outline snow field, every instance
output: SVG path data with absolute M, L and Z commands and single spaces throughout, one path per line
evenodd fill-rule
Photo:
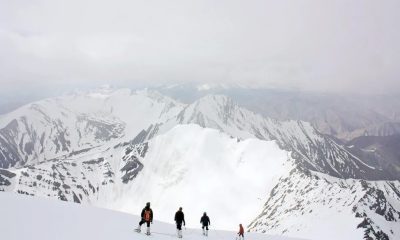
M 143 234 L 139 234 L 133 231 L 139 220 L 138 216 L 131 215 L 118 212 L 70 203 L 31 197 L 10 193 L 0 192 L 0 202 L 2 206 L 0 209 L 0 235 L 1 239 L 12 240 L 31 239 L 29 240 L 87 240 L 91 239 L 102 240 L 116 239 L 121 240 L 135 239 L 140 240 L 156 239 L 163 240 L 176 239 L 175 230 L 175 226 L 161 222 L 155 221 L 151 228 L 153 233 L 150 237 Z M 235 239 L 235 232 L 221 231 L 210 230 L 208 240 L 230 240 Z M 259 240 L 263 239 L 274 240 L 289 240 L 293 238 L 263 235 L 255 233 L 247 233 L 245 239 Z M 201 232 L 201 229 L 187 229 L 183 231 L 184 239 L 193 240 L 205 239 Z M 142 225 L 142 233 L 145 228 Z

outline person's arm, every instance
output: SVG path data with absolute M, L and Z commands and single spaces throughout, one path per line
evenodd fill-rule
M 144 207 L 141 213 L 141 218 L 144 218 L 145 209 Z
M 208 220 L 208 224 L 211 225 L 211 223 L 209 217 L 206 219 Z
M 151 208 L 150 210 L 150 221 L 152 224 L 153 220 L 153 212 Z
M 174 219 L 175 223 L 177 219 L 177 214 L 176 212 Z
M 185 223 L 184 214 L 182 213 L 183 221 L 185 227 L 186 224 Z

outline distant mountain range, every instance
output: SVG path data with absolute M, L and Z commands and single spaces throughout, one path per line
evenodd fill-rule
M 184 102 L 190 103 L 208 94 L 222 94 L 230 97 L 241 106 L 267 117 L 273 118 L 279 120 L 300 120 L 309 122 L 321 132 L 331 135 L 346 141 L 353 139 L 360 136 L 386 136 L 400 134 L 400 96 L 388 95 L 368 95 L 344 93 L 325 93 L 303 92 L 292 90 L 266 89 L 258 89 L 241 86 L 216 85 L 210 84 L 198 85 L 185 84 L 154 88 L 164 94 Z

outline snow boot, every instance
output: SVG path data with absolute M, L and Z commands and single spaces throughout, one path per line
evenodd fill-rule
M 205 235 L 206 236 L 208 236 L 208 230 L 206 230 Z
M 140 233 L 141 231 L 141 226 L 139 225 L 135 230 L 136 232 Z
M 146 235 L 151 235 L 150 231 L 150 227 L 147 227 L 147 230 Z
M 203 234 L 205 237 L 206 233 L 205 230 L 203 228 Z

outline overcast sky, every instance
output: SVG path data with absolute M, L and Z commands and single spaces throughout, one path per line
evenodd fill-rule
M 400 13 L 400 1 L 353 0 L 333 1 L 310 0 L 238 1 L 233 0 L 175 1 L 95 0 L 91 1 L 55 0 L 0 0 L 0 94 L 11 94 L 22 91 L 26 92 L 49 91 L 56 89 L 87 87 L 109 83 L 119 86 L 130 86 L 144 84 L 166 84 L 174 82 L 188 82 L 239 83 L 253 86 L 294 88 L 304 90 L 331 91 L 400 92 Z

